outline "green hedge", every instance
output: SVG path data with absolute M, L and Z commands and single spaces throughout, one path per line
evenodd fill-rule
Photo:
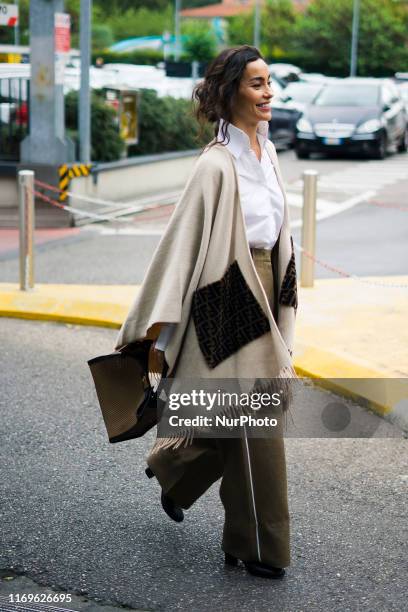
M 205 128 L 201 136 L 198 124 L 193 114 L 192 101 L 184 99 L 176 99 L 169 96 L 159 98 L 155 90 L 142 90 L 139 108 L 139 144 L 128 147 L 128 156 L 134 156 L 166 152 L 179 151 L 201 148 L 213 138 L 212 130 L 209 126 Z M 93 91 L 91 101 L 91 132 L 92 146 L 91 159 L 95 162 L 102 162 L 119 160 L 124 149 L 124 144 L 119 135 L 115 119 L 116 115 L 113 109 L 106 105 L 102 93 Z M 78 92 L 70 92 L 65 98 L 66 128 L 67 134 L 76 144 L 78 155 L 78 127 L 77 120 Z
M 124 53 L 118 53 L 107 51 L 92 54 L 92 63 L 95 64 L 97 58 L 102 58 L 105 64 L 112 63 L 123 63 L 143 65 L 156 65 L 158 62 L 163 61 L 163 54 L 161 51 L 153 50 L 143 50 Z
M 116 112 L 106 104 L 100 92 L 93 91 L 91 98 L 91 159 L 95 162 L 105 162 L 119 160 L 124 149 L 124 143 L 119 134 L 116 122 Z M 72 91 L 65 96 L 65 109 L 67 134 L 74 140 L 76 147 L 77 159 L 79 157 L 78 144 L 78 92 Z
M 26 126 L 21 126 L 13 124 L 11 126 L 8 124 L 0 123 L 0 151 L 2 160 L 20 160 L 20 149 L 21 141 L 27 136 L 27 130 Z
M 140 155 L 193 149 L 203 147 L 212 137 L 212 130 L 208 127 L 200 138 L 199 133 L 199 126 L 193 115 L 193 106 L 190 100 L 173 98 L 169 96 L 160 98 L 154 90 L 142 90 L 139 111 L 139 144 L 129 147 L 129 155 Z

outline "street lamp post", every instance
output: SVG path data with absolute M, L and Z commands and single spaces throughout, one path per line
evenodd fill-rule
M 254 32 L 253 43 L 255 47 L 259 48 L 260 44 L 260 0 L 255 0 L 254 15 Z
M 80 7 L 80 40 L 81 68 L 80 87 L 78 111 L 79 136 L 80 146 L 80 161 L 86 164 L 91 162 L 91 129 L 90 106 L 90 81 L 89 77 L 90 69 L 91 37 L 91 22 L 92 0 L 81 0 Z
M 175 48 L 174 52 L 175 60 L 178 62 L 181 54 L 180 41 L 180 16 L 181 0 L 175 0 L 175 25 L 174 23 L 175 31 Z
M 18 19 L 16 24 L 14 27 L 14 42 L 15 46 L 21 45 L 20 44 L 20 28 L 19 24 L 20 20 L 20 16 L 19 14 Z M 18 6 L 16 7 L 19 7 L 19 0 L 14 0 L 14 4 Z
M 360 12 L 360 0 L 353 0 L 353 10 L 352 33 L 351 47 L 350 66 L 350 76 L 356 76 L 357 72 L 358 43 L 359 26 Z
M 66 30 L 68 21 L 66 14 L 61 15 L 64 10 L 64 0 L 32 0 L 29 5 L 30 17 L 30 58 L 31 70 L 29 107 L 30 111 L 29 132 L 20 145 L 20 162 L 42 164 L 54 166 L 68 163 L 75 160 L 75 154 L 74 143 L 65 136 L 64 85 L 64 73 L 63 69 L 67 43 Z M 63 38 L 58 40 L 58 52 L 57 48 L 57 22 L 59 30 L 62 23 L 64 32 Z

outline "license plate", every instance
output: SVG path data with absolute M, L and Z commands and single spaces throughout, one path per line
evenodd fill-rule
M 340 138 L 325 137 L 327 138 L 323 138 L 323 143 L 327 145 L 338 145 L 342 144 L 342 139 Z

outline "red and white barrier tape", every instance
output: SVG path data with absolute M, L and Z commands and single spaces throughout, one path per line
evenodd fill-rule
M 350 278 L 359 282 L 373 286 L 377 286 L 387 288 L 408 289 L 408 285 L 402 285 L 390 283 L 383 283 L 379 281 L 373 281 L 365 279 L 353 274 L 351 274 L 339 268 L 337 268 L 326 263 L 317 258 L 309 252 L 305 250 L 302 246 L 293 241 L 295 248 L 299 251 L 303 253 L 309 258 L 321 266 L 340 275 L 344 277 Z
M 52 205 L 67 211 L 75 213 L 81 216 L 88 217 L 102 221 L 112 221 L 112 217 L 99 215 L 94 213 L 86 212 L 80 210 L 76 208 L 72 207 L 68 205 L 62 204 L 40 192 L 36 190 L 32 190 L 35 196 Z M 124 222 L 129 222 L 125 219 L 119 218 L 114 218 L 115 221 Z
M 69 205 L 63 204 L 36 190 L 32 190 L 35 196 L 52 205 L 64 210 L 75 213 L 81 216 L 86 217 L 100 221 L 103 221 L 129 223 L 129 219 L 106 215 L 101 215 L 78 209 Z M 168 211 L 151 217 L 146 215 L 138 219 L 138 221 L 145 221 L 154 220 L 157 218 L 168 216 Z M 171 205 L 162 205 L 155 207 L 148 207 L 138 212 L 140 213 L 158 210 L 162 211 L 164 208 L 168 209 Z
M 352 279 L 365 284 L 387 288 L 408 289 L 408 285 L 402 285 L 390 283 L 384 283 L 377 281 L 371 281 L 349 273 L 339 268 L 333 266 L 322 261 L 307 251 L 300 245 L 293 241 L 294 247 L 319 265 L 343 277 Z M 63 204 L 36 190 L 33 190 L 34 195 L 54 206 L 77 214 L 84 217 L 92 218 L 99 221 L 115 221 L 128 223 L 128 220 L 116 216 L 100 215 L 78 209 L 69 205 Z M 147 206 L 140 208 L 139 213 L 147 211 L 152 211 L 174 205 Z M 41 187 L 57 192 L 62 191 L 57 188 L 36 179 L 35 183 Z M 408 211 L 408 207 L 384 205 L 376 202 L 368 202 L 372 204 L 389 208 L 397 208 Z M 162 214 L 153 216 L 146 216 L 138 220 L 154 220 L 158 218 L 167 216 L 168 212 Z M 102 202 L 106 205 L 108 205 L 107 201 L 98 201 L 83 196 L 82 199 L 89 201 Z M 111 207 L 113 203 L 109 203 Z
M 160 201 L 167 202 L 171 199 L 175 201 L 180 194 L 180 191 L 171 192 L 150 196 L 133 201 L 123 202 L 119 201 L 115 202 L 74 193 L 69 191 L 64 191 L 70 198 L 80 200 L 94 204 L 115 208 L 125 208 L 134 209 L 134 212 L 138 212 L 138 210 L 144 210 L 152 204 L 151 208 L 156 208 L 155 204 Z M 60 194 L 63 190 L 42 181 L 35 179 L 35 183 L 37 186 Z M 137 202 L 137 206 L 132 206 L 133 202 Z

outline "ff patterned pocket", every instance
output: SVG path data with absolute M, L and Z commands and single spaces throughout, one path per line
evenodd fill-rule
M 213 368 L 232 354 L 248 343 L 270 330 L 269 320 L 263 311 L 248 285 L 239 267 L 236 259 L 227 269 L 221 279 L 198 289 L 193 293 L 192 308 L 192 314 L 200 348 L 209 367 Z
M 290 236 L 292 252 L 291 257 L 288 263 L 285 275 L 282 284 L 279 297 L 279 303 L 283 305 L 290 306 L 296 310 L 298 306 L 297 289 L 297 278 L 293 240 L 292 236 Z

